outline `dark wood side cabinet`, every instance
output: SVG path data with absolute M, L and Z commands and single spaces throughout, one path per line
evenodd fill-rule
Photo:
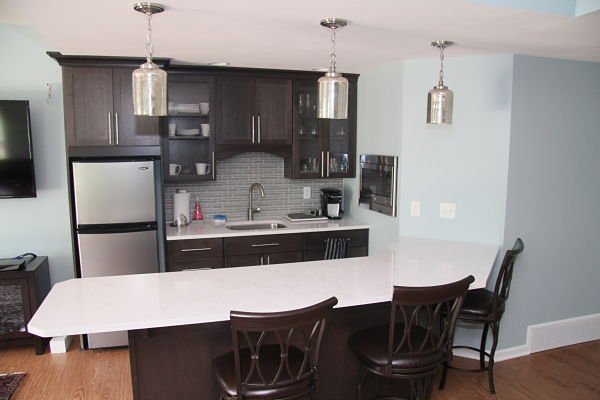
M 274 78 L 257 78 L 233 76 L 222 76 L 217 78 L 216 89 L 217 148 L 219 153 L 227 155 L 238 152 L 247 151 L 264 151 L 287 154 L 291 153 L 292 139 L 292 79 Z
M 267 265 L 283 263 L 299 262 L 303 260 L 302 253 L 302 234 L 279 234 L 277 235 L 243 236 L 241 237 L 228 237 L 224 238 L 225 263 L 227 267 L 249 266 L 256 265 Z
M 0 271 L 0 347 L 6 347 L 16 345 L 34 345 L 37 356 L 43 354 L 49 339 L 38 337 L 27 332 L 27 324 L 50 290 L 50 282 L 48 258 L 44 256 L 39 256 L 26 264 L 25 268 L 19 271 Z

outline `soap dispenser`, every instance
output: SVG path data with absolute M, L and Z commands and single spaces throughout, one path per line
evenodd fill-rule
M 203 216 L 200 205 L 199 199 L 197 196 L 196 199 L 195 204 L 194 211 L 192 219 L 195 221 L 198 221 L 203 220 Z

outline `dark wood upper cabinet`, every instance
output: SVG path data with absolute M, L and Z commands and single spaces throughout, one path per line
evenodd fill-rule
M 284 165 L 284 175 L 288 178 L 313 179 L 318 178 L 350 178 L 356 176 L 356 147 L 357 83 L 355 79 L 350 80 L 349 91 L 348 119 L 317 119 L 317 79 L 296 79 L 293 84 L 293 151 L 291 157 L 286 157 Z
M 233 77 L 218 77 L 217 82 L 216 99 L 217 113 L 217 153 L 228 155 L 245 151 L 265 151 L 289 153 L 292 145 L 292 79 Z
M 131 74 L 134 68 L 82 67 L 63 67 L 63 73 L 65 120 L 67 142 L 69 147 L 88 146 L 155 146 L 159 144 L 159 117 L 137 117 L 133 115 L 133 108 Z

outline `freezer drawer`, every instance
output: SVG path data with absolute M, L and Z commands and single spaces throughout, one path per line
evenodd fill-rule
M 156 220 L 154 161 L 123 161 L 121 162 L 72 162 L 76 220 L 78 225 L 145 222 Z
M 158 257 L 157 234 L 156 230 L 142 231 L 141 232 L 78 234 L 77 238 L 79 247 L 79 260 L 81 277 L 91 277 L 134 274 L 159 272 Z

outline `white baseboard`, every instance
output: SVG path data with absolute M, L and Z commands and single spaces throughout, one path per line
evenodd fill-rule
M 495 356 L 495 361 L 497 362 L 528 355 L 533 353 L 600 339 L 600 313 L 533 325 L 527 327 L 527 339 L 526 344 L 497 350 Z M 478 353 L 463 349 L 456 349 L 453 354 L 456 356 L 473 359 L 479 359 Z
M 50 341 L 50 352 L 53 353 L 66 353 L 68 350 L 70 346 L 72 340 L 72 336 L 61 336 L 57 337 L 53 337 Z

